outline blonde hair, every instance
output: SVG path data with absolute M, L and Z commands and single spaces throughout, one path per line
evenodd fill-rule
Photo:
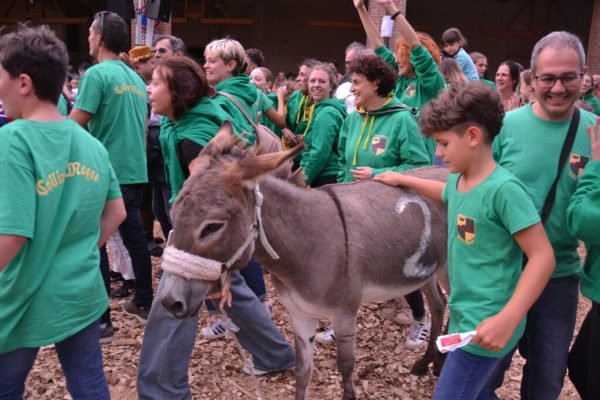
M 205 58 L 209 52 L 219 57 L 226 63 L 232 60 L 236 62 L 236 66 L 232 73 L 233 76 L 237 76 L 245 72 L 247 66 L 245 60 L 245 51 L 241 43 L 236 40 L 229 38 L 224 38 L 222 39 L 214 40 L 207 45 L 204 52 Z

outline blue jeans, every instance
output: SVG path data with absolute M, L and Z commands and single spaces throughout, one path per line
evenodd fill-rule
M 471 400 L 498 399 L 495 393 L 497 370 L 503 365 L 503 361 L 506 357 L 510 360 L 512 352 L 503 358 L 485 357 L 472 354 L 459 349 L 449 353 L 445 361 L 433 395 L 433 400 Z
M 248 286 L 258 298 L 261 302 L 265 300 L 267 295 L 266 290 L 263 273 L 261 265 L 252 258 L 251 258 L 247 265 L 239 271 L 240 272 Z M 207 299 L 205 302 L 208 310 L 212 313 L 217 313 L 217 309 L 212 301 Z
M 145 184 L 120 185 L 127 213 L 127 217 L 119 227 L 119 231 L 124 244 L 128 251 L 131 259 L 135 280 L 135 289 L 133 301 L 138 307 L 150 307 L 153 299 L 152 282 L 152 268 L 150 255 L 144 235 L 140 217 L 140 207 L 143 197 Z
M 519 352 L 526 360 L 524 367 L 520 393 L 523 400 L 537 399 L 542 400 L 557 399 L 562 390 L 566 371 L 569 348 L 574 330 L 579 292 L 579 274 L 561 278 L 551 279 L 542 293 L 527 314 L 527 322 L 525 332 L 518 345 Z M 505 359 L 499 371 L 503 374 L 510 367 L 511 359 Z M 503 383 L 499 378 L 497 388 Z
M 67 389 L 74 400 L 98 400 L 111 399 L 103 371 L 102 354 L 99 344 L 99 323 L 96 321 L 63 341 L 55 344 L 55 348 L 66 378 Z M 35 361 L 39 348 L 21 348 L 10 352 L 0 355 L 0 399 L 5 400 L 22 399 L 25 387 L 25 380 Z
M 159 295 L 163 289 L 163 280 L 161 280 L 146 326 L 138 370 L 137 390 L 140 399 L 162 399 L 179 400 L 192 398 L 188 380 L 188 368 L 195 340 L 199 317 L 198 314 L 184 320 L 177 320 L 159 301 Z M 291 368 L 295 363 L 295 355 L 289 344 L 283 337 L 254 293 L 250 290 L 239 272 L 234 272 L 231 276 L 231 291 L 233 298 L 233 308 L 226 308 L 227 314 L 240 329 L 236 336 L 243 347 L 252 354 L 255 367 L 262 370 L 275 371 Z

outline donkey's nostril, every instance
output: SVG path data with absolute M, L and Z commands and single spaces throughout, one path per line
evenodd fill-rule
M 182 301 L 175 301 L 171 306 L 171 312 L 177 317 L 183 317 L 185 312 L 185 307 Z

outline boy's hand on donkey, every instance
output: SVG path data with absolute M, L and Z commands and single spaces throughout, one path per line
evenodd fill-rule
M 489 350 L 498 351 L 506 346 L 519 322 L 514 323 L 513 319 L 509 318 L 501 313 L 495 315 L 482 321 L 476 329 L 478 333 L 472 341 Z
M 386 171 L 382 173 L 377 175 L 373 178 L 374 180 L 388 185 L 395 186 L 400 186 L 402 183 L 402 175 L 396 172 L 390 171 Z

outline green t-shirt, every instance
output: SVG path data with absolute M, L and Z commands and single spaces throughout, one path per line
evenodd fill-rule
M 597 116 L 600 115 L 600 100 L 596 97 L 592 91 L 591 91 L 582 97 L 582 100 L 588 103 L 592 107 L 593 111 L 593 113 L 597 115 Z
M 120 61 L 116 60 L 108 60 L 97 64 L 86 71 L 79 84 L 77 100 L 74 107 L 94 115 L 87 125 L 90 133 L 99 140 L 106 148 L 120 185 L 142 183 L 148 182 L 146 160 L 146 140 L 145 135 L 147 107 L 146 98 L 146 87 L 142 79 L 130 68 Z
M 496 315 L 506 304 L 513 294 L 522 273 L 522 252 L 512 235 L 537 223 L 540 219 L 532 202 L 521 182 L 501 167 L 497 167 L 483 182 L 466 192 L 458 192 L 457 187 L 460 174 L 450 174 L 442 195 L 443 201 L 448 203 L 448 269 L 451 291 L 449 300 L 450 316 L 449 333 L 467 332 L 473 330 L 485 319 Z M 497 352 L 490 351 L 476 344 L 463 347 L 464 351 L 481 356 L 494 357 L 502 357 L 515 347 L 525 328 L 525 319 L 523 319 L 504 348 Z
M 286 126 L 297 135 L 301 135 L 305 132 L 309 118 L 309 111 L 312 101 L 310 97 L 303 94 L 300 90 L 296 90 L 289 98 L 286 110 Z
M 595 160 L 588 163 L 583 174 L 579 180 L 576 190 L 572 197 L 567 213 L 567 225 L 570 232 L 576 237 L 584 241 L 586 248 L 586 258 L 581 279 L 581 292 L 587 297 L 596 303 L 600 303 L 600 180 L 600 161 Z
M 304 136 L 305 149 L 302 154 L 300 166 L 303 170 L 307 180 L 307 184 L 311 184 L 313 180 L 319 177 L 332 176 L 337 176 L 339 171 L 338 161 L 339 153 L 337 148 L 340 129 L 346 116 L 346 107 L 344 102 L 337 98 L 321 100 L 315 107 Z
M 497 89 L 496 88 L 495 82 L 482 78 L 480 78 L 480 81 L 484 83 L 493 89 Z
M 498 163 L 513 174 L 523 183 L 533 200 L 535 206 L 540 214 L 550 188 L 556 176 L 558 159 L 570 124 L 570 119 L 565 121 L 550 121 L 541 119 L 534 114 L 530 103 L 506 114 L 501 132 L 495 139 L 493 144 L 494 156 Z M 544 226 L 555 253 L 556 265 L 552 278 L 559 278 L 579 273 L 581 269 L 580 259 L 577 252 L 578 240 L 566 230 L 566 211 L 579 177 L 583 174 L 585 166 L 590 157 L 590 142 L 585 127 L 595 124 L 595 115 L 580 109 L 581 113 L 577 134 L 569 157 L 558 183 L 555 202 L 551 212 Z
M 76 333 L 100 317 L 109 304 L 99 268 L 99 251 L 97 245 L 99 234 L 99 222 L 106 201 L 121 197 L 118 184 L 104 147 L 73 121 L 67 120 L 45 123 L 18 119 L 0 129 L 0 173 L 4 187 L 0 193 L 0 234 L 22 236 L 28 239 L 14 258 L 0 273 L 0 354 L 24 347 L 36 347 L 58 342 Z
M 277 136 L 282 137 L 282 130 L 272 121 L 264 114 L 261 114 L 260 123 L 272 130 Z M 277 111 L 278 109 L 278 98 L 276 92 L 272 92 L 266 95 L 266 96 L 269 101 L 269 105 Z M 265 112 L 269 109 L 267 108 Z
M 387 170 L 400 171 L 430 165 L 431 161 L 426 149 L 415 118 L 407 108 L 402 106 L 399 100 L 395 97 L 391 97 L 380 109 L 369 112 L 359 109 L 349 114 L 342 125 L 338 145 L 340 156 L 338 160 L 340 171 L 337 178 L 337 182 L 353 182 L 354 178 L 350 171 L 360 166 L 365 166 L 373 168 L 373 176 Z

